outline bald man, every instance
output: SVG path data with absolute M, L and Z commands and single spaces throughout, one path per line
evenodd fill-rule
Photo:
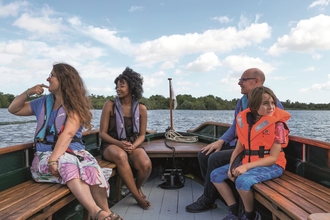
M 242 98 L 238 102 L 235 109 L 235 115 L 233 123 L 230 127 L 217 141 L 210 144 L 201 149 L 201 150 L 198 154 L 199 165 L 200 167 L 201 173 L 204 179 L 204 190 L 203 195 L 199 197 L 197 201 L 187 206 L 185 211 L 194 213 L 201 212 L 213 209 L 217 207 L 215 201 L 219 196 L 218 192 L 215 187 L 210 180 L 210 174 L 214 169 L 222 166 L 230 162 L 231 155 L 235 147 L 237 138 L 236 131 L 236 115 L 241 111 L 245 110 L 248 106 L 248 100 L 247 96 L 250 91 L 255 88 L 263 85 L 265 81 L 265 75 L 260 69 L 256 68 L 251 68 L 244 71 L 241 77 L 238 81 L 238 84 L 241 88 Z M 277 106 L 282 109 L 283 109 L 281 102 L 277 99 Z

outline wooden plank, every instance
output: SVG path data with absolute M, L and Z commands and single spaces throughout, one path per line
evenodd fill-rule
M 316 183 L 312 181 L 298 175 L 290 172 L 289 171 L 285 171 L 283 175 L 279 178 L 284 179 L 292 178 L 292 182 L 299 183 L 303 183 L 306 187 L 307 190 L 309 190 L 312 188 L 314 188 L 321 193 L 321 197 L 330 197 L 330 188 L 324 186 Z M 329 201 L 328 199 L 327 201 Z
M 308 220 L 329 220 L 330 218 L 330 213 L 313 213 L 315 214 L 311 214 L 308 218 Z
M 287 182 L 282 180 L 278 178 L 276 178 L 271 181 L 267 181 L 263 183 L 273 189 L 280 195 L 289 200 L 303 210 L 310 214 L 313 213 L 323 212 L 323 210 L 316 204 L 319 202 L 317 198 L 305 191 L 300 189 L 297 185 L 293 186 Z
M 305 210 L 306 210 L 311 213 L 326 212 L 330 212 L 330 202 L 329 197 L 330 189 L 324 187 L 319 184 L 315 183 L 304 178 L 298 178 L 300 177 L 296 177 L 302 181 L 298 181 L 295 179 L 291 178 L 287 175 L 284 175 L 279 178 L 272 179 L 275 183 L 276 182 L 283 187 L 284 187 L 308 202 L 309 203 L 303 206 Z M 318 207 L 321 211 L 315 211 L 314 206 Z M 310 184 L 314 184 L 312 186 L 308 185 Z M 325 191 L 320 191 L 323 189 Z
M 44 194 L 47 192 L 40 193 L 33 196 L 29 198 L 29 204 L 21 208 L 19 207 L 15 208 L 17 210 L 5 219 L 26 219 L 33 215 L 34 214 L 42 210 L 47 207 L 47 208 L 53 203 L 59 200 L 70 193 L 71 192 L 67 191 L 66 192 L 67 186 L 66 189 L 62 189 L 65 187 L 62 187 L 57 190 L 50 193 Z M 61 185 L 59 184 L 54 184 L 57 185 Z M 49 213 L 52 214 L 54 213 Z
M 266 207 L 269 208 L 273 213 L 273 210 L 280 209 L 282 210 L 290 216 L 295 219 L 306 219 L 309 215 L 309 213 L 308 213 L 295 204 L 290 200 L 282 196 L 276 191 L 272 189 L 263 183 L 258 183 L 253 186 L 254 190 L 256 191 L 255 193 L 262 195 L 265 199 L 271 202 L 271 207 Z M 255 198 L 259 198 L 256 195 Z
M 16 193 L 26 187 L 28 187 L 36 182 L 32 180 L 28 181 L 27 181 L 23 183 L 12 187 L 6 190 L 0 192 L 0 198 L 2 198 L 2 200 L 0 200 L 0 211 L 1 209 L 1 203 L 3 203 L 6 199 L 10 198 L 7 196 L 12 196 L 12 194 Z
M 11 201 L 11 206 L 4 210 L 0 212 L 0 216 L 6 216 L 5 219 L 26 219 L 31 216 L 52 204 L 64 196 L 69 194 L 70 192 L 66 185 L 46 183 L 33 183 L 34 188 L 26 188 L 26 195 L 22 195 L 22 199 L 20 199 L 15 194 L 15 198 L 20 201 Z
M 51 216 L 52 216 L 52 214 L 59 210 L 61 208 L 68 204 L 74 200 L 75 200 L 75 198 L 73 194 L 69 194 L 69 195 L 64 197 L 59 200 L 45 211 L 41 213 L 38 213 L 30 218 L 32 220 L 43 220 Z
M 286 214 L 283 210 L 280 209 L 273 203 L 267 198 L 263 195 L 258 192 L 254 191 L 254 198 L 258 201 L 269 210 L 272 212 L 273 217 L 276 216 L 280 219 L 283 220 L 291 220 L 292 218 Z M 274 217 L 273 219 L 275 219 Z
M 37 195 L 41 193 L 47 193 L 48 191 L 55 190 L 61 187 L 59 184 L 55 185 L 58 185 L 60 186 L 53 186 L 54 184 L 40 183 L 33 183 L 35 184 L 27 185 L 27 187 L 22 188 L 11 194 L 6 198 L 4 198 L 4 202 L 1 203 L 0 214 L 0 216 L 5 215 L 9 213 L 15 212 L 18 209 L 23 208 L 30 202 L 30 198 L 35 195 Z

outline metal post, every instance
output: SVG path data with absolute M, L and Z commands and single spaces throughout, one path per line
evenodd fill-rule
M 169 98 L 170 106 L 170 129 L 173 130 L 174 130 L 173 125 L 172 109 L 172 87 L 171 82 L 172 78 L 168 78 L 169 82 L 170 100 Z

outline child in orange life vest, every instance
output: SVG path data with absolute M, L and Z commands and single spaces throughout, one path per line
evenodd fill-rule
M 236 128 L 238 139 L 236 147 L 231 157 L 230 164 L 218 168 L 212 171 L 210 175 L 211 181 L 215 186 L 227 204 L 229 209 L 229 215 L 223 219 L 238 219 L 238 204 L 230 188 L 224 180 L 228 178 L 233 181 L 243 202 L 245 210 L 242 219 L 261 219 L 261 215 L 254 210 L 254 200 L 251 188 L 253 184 L 261 182 L 281 176 L 286 166 L 286 160 L 282 148 L 287 146 L 289 129 L 288 128 L 286 122 L 290 117 L 289 113 L 276 107 L 276 97 L 272 90 L 266 87 L 262 86 L 250 91 L 248 98 L 249 108 L 239 113 L 236 119 Z M 242 161 L 241 160 L 235 168 L 236 157 L 241 153 L 244 155 Z

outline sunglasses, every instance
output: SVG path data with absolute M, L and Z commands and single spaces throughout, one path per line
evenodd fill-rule
M 56 75 L 52 73 L 50 73 L 49 76 L 49 78 L 56 77 Z

